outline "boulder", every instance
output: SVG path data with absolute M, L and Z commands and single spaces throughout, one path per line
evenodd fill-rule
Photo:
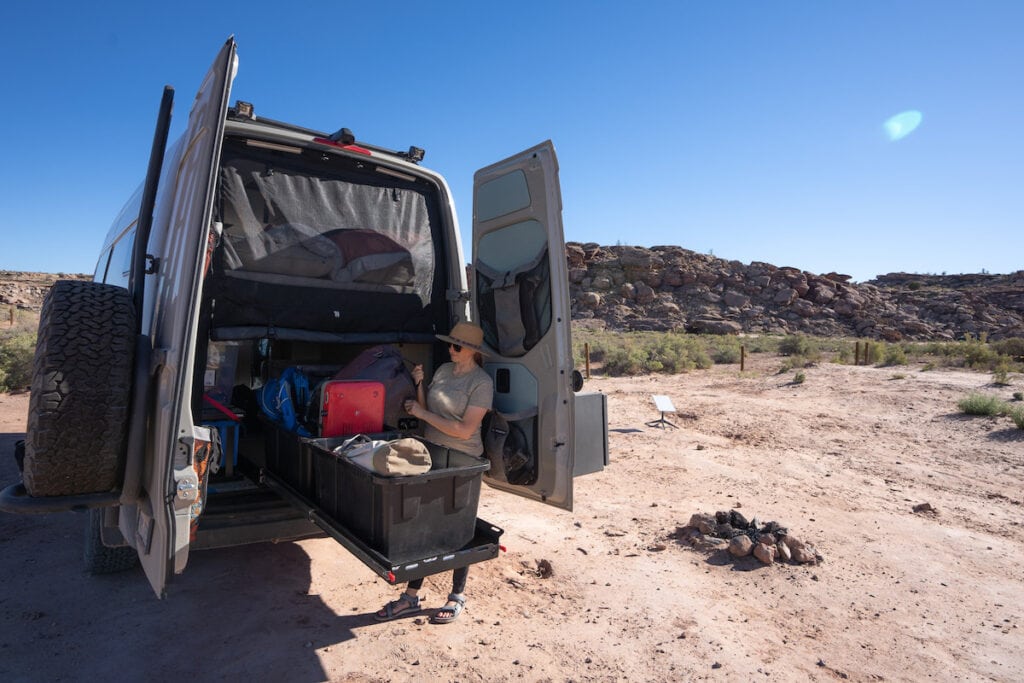
M 709 316 L 701 316 L 691 321 L 689 325 L 689 329 L 694 332 L 700 333 L 719 334 L 737 334 L 743 330 L 742 325 L 734 321 L 725 320 L 717 317 Z
M 753 541 L 747 535 L 743 534 L 732 538 L 729 544 L 728 549 L 729 553 L 735 557 L 740 558 L 750 555 L 754 546 Z
M 726 305 L 737 308 L 742 308 L 750 305 L 750 299 L 748 296 L 731 291 L 726 291 L 722 298 Z
M 794 289 L 790 287 L 784 287 L 779 289 L 772 298 L 772 301 L 777 304 L 788 305 L 798 298 L 798 292 Z
M 691 516 L 688 526 L 696 529 L 704 534 L 714 534 L 718 524 L 714 515 L 706 513 L 696 513 Z
M 755 557 L 764 564 L 769 565 L 773 565 L 776 553 L 775 544 L 769 545 L 760 542 L 755 544 L 752 551 Z

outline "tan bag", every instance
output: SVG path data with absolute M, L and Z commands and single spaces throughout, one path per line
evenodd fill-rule
M 431 460 L 429 452 L 425 444 L 418 439 L 407 437 L 385 443 L 374 450 L 372 458 L 373 470 L 381 474 L 397 476 L 421 474 L 430 470 L 431 466 Z

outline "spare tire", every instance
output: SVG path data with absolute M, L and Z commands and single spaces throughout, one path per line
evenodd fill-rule
M 139 562 L 139 557 L 135 549 L 130 546 L 109 547 L 103 544 L 101 528 L 103 524 L 104 509 L 90 509 L 85 527 L 84 541 L 84 562 L 86 571 L 93 575 L 108 574 L 124 571 L 135 567 Z
M 26 490 L 31 496 L 58 496 L 112 491 L 120 485 L 130 410 L 136 335 L 136 316 L 130 293 L 124 288 L 95 282 L 60 280 L 53 285 L 42 307 L 34 362 L 25 450 L 23 478 Z

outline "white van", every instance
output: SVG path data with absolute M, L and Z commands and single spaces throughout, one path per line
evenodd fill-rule
M 574 473 L 594 471 L 607 462 L 607 425 L 603 395 L 578 393 L 582 380 L 574 370 L 556 152 L 549 141 L 475 173 L 472 266 L 468 280 L 452 198 L 444 178 L 420 166 L 423 150 L 389 151 L 357 140 L 346 128 L 331 135 L 257 117 L 251 104 L 227 105 L 237 62 L 235 41 L 226 41 L 191 105 L 187 129 L 177 142 L 166 145 L 174 90 L 165 89 L 146 180 L 119 215 L 105 240 L 92 282 L 59 281 L 42 308 L 21 482 L 0 493 L 0 510 L 20 513 L 89 510 L 85 563 L 92 572 L 114 571 L 140 562 L 156 594 L 162 597 L 171 578 L 185 570 L 190 550 L 327 533 L 392 584 L 496 556 L 501 530 L 475 517 L 480 479 L 501 490 L 571 510 Z M 472 320 L 484 328 L 498 424 L 519 434 L 516 484 L 503 472 L 509 448 L 488 452 L 489 466 L 429 474 L 402 480 L 347 481 L 316 434 L 292 432 L 262 414 L 253 397 L 290 367 L 328 376 L 370 347 L 396 347 L 407 363 L 423 363 L 428 376 L 446 357 L 436 338 L 461 320 Z M 387 425 L 388 436 L 416 434 L 415 421 Z M 413 541 L 428 526 L 435 544 L 425 549 Z M 355 498 L 370 506 L 352 515 Z M 457 518 L 460 529 L 449 534 L 449 520 Z M 587 435 L 581 442 L 575 432 L 586 423 Z

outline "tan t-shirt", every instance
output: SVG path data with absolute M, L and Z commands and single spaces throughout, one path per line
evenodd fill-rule
M 461 420 L 467 408 L 473 406 L 491 410 L 493 399 L 493 383 L 489 375 L 480 367 L 474 367 L 472 371 L 461 376 L 455 376 L 453 363 L 444 363 L 435 373 L 426 393 L 427 410 L 447 419 Z M 480 427 L 467 439 L 461 439 L 445 434 L 428 423 L 424 430 L 424 438 L 430 442 L 477 456 L 483 455 L 483 446 Z

